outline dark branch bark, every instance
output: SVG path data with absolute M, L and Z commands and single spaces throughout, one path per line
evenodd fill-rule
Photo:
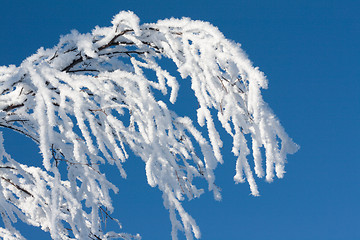
M 27 133 L 17 128 L 12 126 L 6 125 L 0 123 L 0 127 L 8 128 L 12 130 L 16 131 L 30 138 L 38 144 L 40 143 L 40 141 L 34 137 Z
M 17 104 L 13 105 L 13 104 L 8 106 L 3 109 L 3 111 L 6 111 L 7 112 L 12 110 L 16 108 L 24 106 L 24 105 L 22 102 L 21 104 Z
M 19 190 L 23 192 L 32 197 L 34 197 L 31 193 L 18 185 L 14 183 L 9 179 L 4 177 L 2 177 L 0 178 L 4 180 L 15 187 Z
M 107 44 L 102 46 L 98 48 L 98 51 L 100 51 L 109 47 L 113 46 L 118 45 L 118 43 L 114 41 L 117 39 L 117 38 L 127 33 L 128 32 L 135 31 L 132 29 L 128 29 L 126 30 L 125 30 L 114 36 Z
M 83 61 L 82 57 L 81 57 L 77 59 L 73 59 L 75 60 L 69 65 L 63 69 L 61 71 L 65 72 L 63 71 L 67 72 L 73 67 L 79 63 L 81 63 Z

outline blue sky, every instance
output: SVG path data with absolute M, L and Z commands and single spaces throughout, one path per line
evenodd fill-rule
M 281 240 L 360 239 L 360 179 L 360 155 L 357 149 L 360 133 L 360 90 L 359 73 L 360 3 L 351 0 L 275 1 L 258 0 L 188 1 L 108 1 L 67 1 L 18 1 L 2 0 L 0 11 L 0 65 L 18 64 L 42 46 L 51 47 L 57 43 L 60 35 L 69 33 L 72 28 L 82 32 L 89 32 L 95 25 L 108 26 L 112 16 L 122 10 L 133 10 L 143 22 L 153 22 L 158 19 L 187 16 L 191 18 L 209 21 L 223 32 L 226 37 L 240 43 L 255 65 L 265 72 L 269 80 L 269 89 L 262 92 L 264 97 L 281 121 L 287 132 L 301 148 L 296 154 L 288 157 L 285 178 L 269 184 L 259 179 L 260 197 L 252 197 L 247 184 L 234 185 L 235 159 L 230 153 L 231 141 L 225 137 L 224 155 L 225 163 L 216 170 L 218 184 L 222 189 L 223 200 L 217 203 L 210 193 L 206 193 L 199 199 L 185 203 L 186 208 L 196 220 L 202 232 L 202 239 L 276 239 Z M 123 222 L 124 231 L 141 234 L 144 239 L 170 239 L 171 228 L 167 211 L 162 207 L 161 192 L 146 185 L 143 164 L 139 159 L 127 163 L 128 180 L 115 179 L 116 174 L 111 175 L 119 186 L 121 195 L 114 198 L 118 218 Z M 15 158 L 38 159 L 34 143 L 18 135 L 5 130 L 6 146 Z M 47 234 L 19 225 L 25 231 L 24 236 L 30 239 L 49 239 Z

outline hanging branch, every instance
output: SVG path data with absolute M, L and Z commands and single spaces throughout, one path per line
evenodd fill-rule
M 81 34 L 75 31 L 61 38 L 59 44 L 51 49 L 39 49 L 37 53 L 24 60 L 20 66 L 0 67 L 0 127 L 8 128 L 31 138 L 40 148 L 43 168 L 30 166 L 32 161 L 26 159 L 29 166 L 21 164 L 11 158 L 0 143 L 0 168 L 8 168 L 1 177 L 0 202 L 7 204 L 0 211 L 7 228 L 14 229 L 11 224 L 15 217 L 48 231 L 53 239 L 140 239 L 139 235 L 116 233 L 119 229 L 106 232 L 102 225 L 103 215 L 115 220 L 110 192 L 118 192 L 117 187 L 107 180 L 105 175 L 107 163 L 116 165 L 122 177 L 127 177 L 123 164 L 129 157 L 128 150 L 143 160 L 148 184 L 161 190 L 163 194 L 164 205 L 169 211 L 172 224 L 172 239 L 177 239 L 177 233 L 183 231 L 187 239 L 200 238 L 200 231 L 194 219 L 186 212 L 181 203 L 185 198 L 192 199 L 200 196 L 205 190 L 198 189 L 193 180 L 199 178 L 206 182 L 215 199 L 221 199 L 220 189 L 215 183 L 214 171 L 219 163 L 223 162 L 221 150 L 223 144 L 218 129 L 223 128 L 233 139 L 232 152 L 237 159 L 234 180 L 238 182 L 248 181 L 252 195 L 260 195 L 255 179 L 264 177 L 270 182 L 276 176 L 282 179 L 287 155 L 295 152 L 299 148 L 288 136 L 278 120 L 261 96 L 261 89 L 267 87 L 267 81 L 263 74 L 251 64 L 238 45 L 227 40 L 220 31 L 209 23 L 187 19 L 168 19 L 149 24 L 140 24 L 137 16 L 131 12 L 121 12 L 113 18 L 111 27 L 96 27 L 91 33 Z M 184 106 L 191 117 L 191 110 L 198 112 L 195 119 L 177 115 L 176 110 L 181 102 L 177 101 L 181 81 L 191 81 L 191 92 L 197 100 L 193 106 Z M 178 79 L 167 70 L 162 58 L 173 61 L 182 80 Z M 2 230 L 0 237 L 8 237 L 11 231 Z M 37 201 L 29 205 L 28 195 Z M 249 163 L 250 159 L 254 161 L 254 169 Z

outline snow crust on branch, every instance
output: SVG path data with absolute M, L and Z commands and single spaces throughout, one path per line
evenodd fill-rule
M 37 53 L 24 60 L 19 67 L 14 66 L 0 67 L 0 126 L 19 132 L 35 141 L 39 146 L 42 155 L 43 169 L 18 163 L 5 152 L 0 134 L 0 210 L 5 227 L 0 229 L 0 236 L 9 239 L 22 239 L 21 234 L 11 225 L 17 218 L 28 224 L 41 227 L 45 231 L 49 231 L 53 239 L 109 239 L 114 238 L 137 239 L 141 236 L 124 233 L 106 232 L 102 225 L 101 214 L 106 213 L 108 217 L 113 210 L 109 191 L 119 192 L 117 187 L 107 180 L 100 167 L 104 164 L 116 165 L 122 177 L 127 178 L 123 164 L 129 157 L 128 151 L 132 152 L 145 162 L 145 171 L 149 185 L 160 189 L 163 194 L 164 206 L 169 210 L 172 227 L 172 238 L 176 239 L 179 230 L 184 232 L 187 239 L 200 238 L 200 231 L 194 219 L 186 212 L 181 203 L 186 198 L 191 199 L 199 196 L 204 192 L 193 184 L 194 177 L 205 179 L 216 200 L 222 199 L 219 189 L 215 184 L 214 168 L 223 161 L 221 151 L 223 143 L 217 128 L 221 125 L 233 139 L 232 153 L 237 157 L 235 182 L 248 181 L 252 195 L 259 195 L 254 175 L 271 182 L 275 176 L 282 179 L 287 155 L 295 152 L 298 148 L 288 136 L 271 110 L 262 98 L 260 89 L 267 88 L 267 81 L 263 73 L 253 66 L 238 44 L 227 40 L 217 28 L 206 22 L 192 20 L 188 18 L 163 20 L 149 24 L 142 24 L 134 13 L 127 11 L 114 16 L 111 27 L 96 27 L 91 33 L 83 34 L 73 31 L 69 34 L 61 37 L 58 45 L 50 49 L 40 48 Z M 191 87 L 198 103 L 196 124 L 188 116 L 178 116 L 171 108 L 176 101 L 181 81 L 191 81 Z M 182 79 L 170 74 L 161 63 L 161 57 L 174 62 Z M 148 77 L 146 71 L 151 71 L 156 75 L 156 79 Z M 159 94 L 167 97 L 169 104 L 159 99 Z M 254 162 L 254 170 L 249 163 L 249 154 Z M 59 165 L 66 165 L 66 171 L 59 171 Z M 200 132 L 200 128 L 206 128 L 207 135 Z M 246 136 L 252 141 L 247 143 Z

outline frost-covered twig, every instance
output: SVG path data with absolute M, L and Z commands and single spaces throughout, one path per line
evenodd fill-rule
M 14 130 L 28 136 L 38 144 L 42 155 L 43 169 L 19 164 L 7 154 L 1 144 L 0 153 L 1 176 L 0 193 L 0 209 L 6 229 L 0 229 L 0 236 L 22 237 L 11 225 L 18 218 L 27 223 L 49 231 L 53 239 L 108 239 L 113 238 L 136 239 L 140 236 L 123 233 L 106 232 L 102 225 L 102 214 L 109 218 L 113 208 L 108 191 L 118 192 L 117 188 L 106 179 L 99 166 L 106 163 L 115 164 L 125 179 L 126 173 L 122 166 L 129 156 L 127 151 L 131 151 L 146 163 L 145 171 L 149 185 L 153 187 L 157 186 L 163 193 L 164 205 L 169 211 L 172 224 L 172 238 L 177 240 L 177 231 L 184 231 L 187 239 L 200 238 L 200 231 L 193 218 L 186 212 L 181 203 L 185 198 L 191 199 L 199 196 L 204 192 L 192 183 L 195 176 L 205 180 L 216 199 L 222 198 L 215 182 L 214 168 L 223 161 L 221 152 L 222 142 L 217 129 L 222 126 L 233 139 L 232 151 L 237 158 L 235 182 L 248 181 L 253 195 L 259 195 L 253 172 L 259 177 L 265 176 L 268 182 L 276 175 L 283 178 L 286 155 L 296 151 L 297 147 L 287 135 L 277 119 L 262 98 L 260 88 L 267 88 L 267 82 L 262 72 L 253 66 L 238 45 L 228 40 L 213 26 L 205 22 L 191 20 L 187 18 L 162 20 L 151 24 L 139 24 L 139 18 L 131 12 L 122 12 L 115 16 L 110 27 L 96 27 L 91 33 L 81 34 L 75 31 L 61 38 L 59 44 L 51 49 L 39 49 L 37 53 L 24 60 L 20 66 L 0 67 L 0 126 Z M 198 102 L 197 123 L 208 131 L 204 136 L 188 116 L 178 116 L 171 108 L 176 101 L 180 86 L 178 79 L 161 66 L 161 58 L 170 59 L 176 66 L 181 78 L 191 81 L 191 88 Z M 252 154 L 255 166 L 253 171 L 250 166 L 248 155 Z M 265 152 L 265 172 L 263 165 L 261 149 Z M 152 71 L 157 78 L 148 77 L 146 71 Z M 59 171 L 60 164 L 66 164 L 66 170 Z M 158 100 L 159 93 L 168 99 Z M 252 140 L 249 144 L 246 139 L 246 134 Z

